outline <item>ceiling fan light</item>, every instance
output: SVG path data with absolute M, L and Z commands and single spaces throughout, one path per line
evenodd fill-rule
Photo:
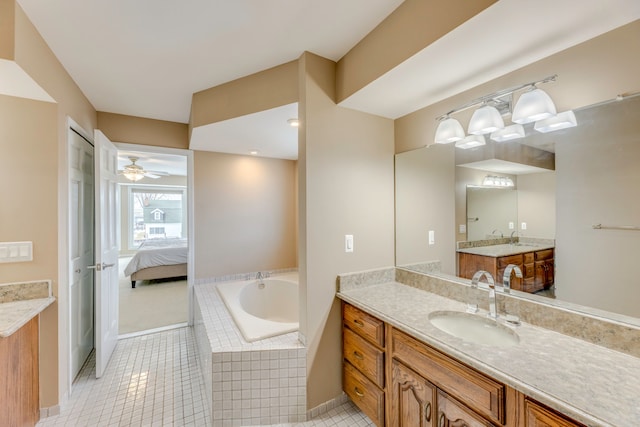
M 477 147 L 482 146 L 486 144 L 485 137 L 481 135 L 471 135 L 461 140 L 456 142 L 455 145 L 456 148 L 464 149 L 468 149 Z
M 478 135 L 488 134 L 504 127 L 504 122 L 498 110 L 494 106 L 485 105 L 474 112 L 469 123 L 468 132 L 469 134 Z
M 491 133 L 490 138 L 494 141 L 498 142 L 502 142 L 509 141 L 522 138 L 525 136 L 525 132 L 524 127 L 520 124 L 512 124 L 514 125 L 507 126 Z
M 555 116 L 542 120 L 537 121 L 534 126 L 535 130 L 542 133 L 546 133 L 568 128 L 577 126 L 576 116 L 572 110 L 569 110 L 564 112 L 559 113 Z
M 520 124 L 524 124 L 548 118 L 556 115 L 556 108 L 552 100 L 548 94 L 540 89 L 536 88 L 522 94 L 515 105 L 512 116 L 512 122 Z
M 135 170 L 126 170 L 123 174 L 126 178 L 132 181 L 136 182 L 140 180 L 144 177 L 144 174 L 139 171 Z
M 458 120 L 447 117 L 439 122 L 436 132 L 435 137 L 435 143 L 440 144 L 446 144 L 451 143 L 462 140 L 465 136 L 465 133 L 461 125 Z

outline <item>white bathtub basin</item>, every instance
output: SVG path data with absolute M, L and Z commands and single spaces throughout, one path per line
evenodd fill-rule
M 297 331 L 299 327 L 298 317 L 299 311 L 297 274 L 290 274 L 282 278 L 275 278 L 263 279 L 264 286 L 260 286 L 256 280 L 222 283 L 217 286 L 217 290 L 246 342 L 252 342 L 275 336 Z
M 465 341 L 480 344 L 505 347 L 515 345 L 519 343 L 519 337 L 514 331 L 507 327 L 496 322 L 495 320 L 480 316 L 462 312 L 450 311 L 439 311 L 430 314 L 429 319 L 432 324 L 439 329 L 453 336 L 460 338 Z

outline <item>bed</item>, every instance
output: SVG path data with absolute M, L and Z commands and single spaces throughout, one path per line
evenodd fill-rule
M 141 280 L 146 280 L 161 279 L 187 276 L 187 243 L 186 239 L 149 239 L 144 242 L 123 271 L 125 276 L 131 276 L 131 285 L 134 289 L 136 285 L 136 281 Z

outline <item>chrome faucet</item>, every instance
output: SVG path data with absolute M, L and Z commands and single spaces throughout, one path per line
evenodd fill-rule
M 511 284 L 510 284 L 512 273 L 515 272 L 516 277 L 523 279 L 523 275 L 521 270 L 518 266 L 513 264 L 509 264 L 505 269 L 503 277 L 503 290 L 505 293 L 509 293 L 511 288 Z
M 498 317 L 497 311 L 495 287 L 495 282 L 491 274 L 484 270 L 479 270 L 473 275 L 471 283 L 472 288 L 489 289 L 489 311 L 488 316 L 494 319 Z M 468 304 L 467 312 L 478 312 L 477 304 Z M 486 282 L 481 282 L 482 277 L 486 278 Z
M 517 230 L 513 230 L 511 233 L 510 238 L 510 242 L 508 242 L 512 245 L 516 243 L 515 239 L 517 238 Z M 516 234 L 516 236 L 514 239 L 514 234 Z
M 503 231 L 501 231 L 498 229 L 494 229 L 491 234 L 492 235 L 493 235 L 497 232 L 500 231 L 500 237 L 503 238 L 504 238 L 504 236 L 502 232 Z

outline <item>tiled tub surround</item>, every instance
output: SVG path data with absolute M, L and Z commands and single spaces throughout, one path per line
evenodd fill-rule
M 298 338 L 298 331 L 250 343 L 245 341 L 227 310 L 216 289 L 217 283 L 195 285 L 194 290 L 194 328 L 198 350 L 199 361 L 207 392 L 207 401 L 210 406 L 214 426 L 264 425 L 306 421 L 306 350 Z
M 50 281 L 33 281 L 29 282 L 0 284 L 0 337 L 7 337 L 11 335 L 55 301 L 55 299 L 52 295 Z
M 640 327 L 606 320 L 556 307 L 547 306 L 521 298 L 500 298 L 501 313 L 505 306 L 511 313 L 519 314 L 524 322 L 515 329 L 520 338 L 520 344 L 510 347 L 496 347 L 467 343 L 435 328 L 428 320 L 430 312 L 445 310 L 465 311 L 467 299 L 473 297 L 471 288 L 456 281 L 397 269 L 395 280 L 382 283 L 378 280 L 381 273 L 373 273 L 376 284 L 366 287 L 364 283 L 366 274 L 356 273 L 360 286 L 351 286 L 353 281 L 348 275 L 339 276 L 339 283 L 347 282 L 347 289 L 340 288 L 338 297 L 379 318 L 397 328 L 541 402 L 589 426 L 640 426 L 640 359 L 638 355 Z M 530 319 L 538 321 L 540 317 L 551 323 L 565 322 L 573 325 L 563 334 L 528 323 Z M 626 348 L 628 354 L 591 343 L 598 342 L 596 336 L 603 333 L 612 337 L 604 337 L 600 342 L 624 341 L 631 342 Z M 590 330 L 582 333 L 590 342 L 568 335 L 579 332 L 580 328 Z M 485 291 L 479 291 L 481 307 L 484 300 L 489 301 Z M 539 315 L 538 310 L 548 310 L 543 317 Z M 548 317 L 558 315 L 552 320 Z

